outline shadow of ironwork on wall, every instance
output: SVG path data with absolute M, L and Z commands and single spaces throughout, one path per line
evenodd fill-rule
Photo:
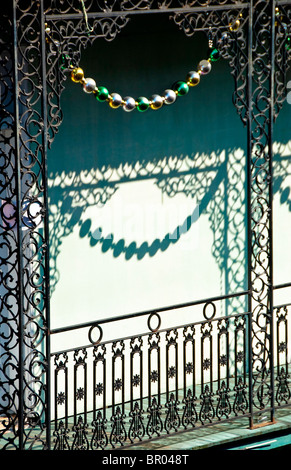
M 122 165 L 118 168 L 105 168 L 82 172 L 57 175 L 54 180 L 50 179 L 50 226 L 51 288 L 53 293 L 60 276 L 57 262 L 63 240 L 78 227 L 80 238 L 86 238 L 91 247 L 98 249 L 102 252 L 111 252 L 114 258 L 121 256 L 128 261 L 135 256 L 139 261 L 147 255 L 153 257 L 160 251 L 166 251 L 171 244 L 177 243 L 191 228 L 202 214 L 207 214 L 213 237 L 211 252 L 225 278 L 226 290 L 231 291 L 245 288 L 246 264 L 246 249 L 245 230 L 246 222 L 245 199 L 245 159 L 241 150 L 213 153 L 209 155 L 202 155 L 173 157 L 147 163 L 138 162 L 134 165 Z M 139 243 L 134 240 L 127 242 L 111 233 L 104 233 L 102 227 L 93 230 L 91 219 L 83 216 L 88 207 L 102 207 L 115 196 L 122 184 L 149 179 L 160 189 L 161 193 L 173 198 L 180 193 L 187 198 L 195 198 L 196 204 L 193 211 L 170 233 L 165 233 L 163 238 L 157 238 L 150 243 L 146 241 Z M 275 144 L 274 194 L 280 193 L 280 202 L 291 208 L 290 187 L 284 184 L 284 180 L 290 173 L 290 141 L 286 144 Z
M 113 257 L 123 256 L 128 262 L 133 256 L 140 260 L 146 255 L 153 257 L 160 251 L 166 251 L 171 244 L 177 243 L 205 213 L 208 217 L 213 235 L 212 253 L 221 271 L 226 278 L 227 289 L 243 289 L 245 281 L 244 277 L 246 257 L 245 238 L 245 195 L 244 173 L 245 159 L 240 149 L 232 152 L 214 152 L 210 155 L 181 156 L 143 164 L 121 165 L 118 169 L 108 168 L 77 174 L 64 174 L 56 176 L 54 180 L 50 180 L 50 222 L 51 288 L 53 292 L 60 275 L 57 262 L 64 238 L 68 236 L 78 227 L 80 237 L 87 239 L 91 247 L 106 252 L 111 252 Z M 88 207 L 103 206 L 114 197 L 122 184 L 146 179 L 152 180 L 162 193 L 170 198 L 183 194 L 185 198 L 195 200 L 194 210 L 170 233 L 165 233 L 163 237 L 157 238 L 150 243 L 146 241 L 138 244 L 134 239 L 128 243 L 110 233 L 103 233 L 102 228 L 92 230 L 92 219 L 82 216 Z

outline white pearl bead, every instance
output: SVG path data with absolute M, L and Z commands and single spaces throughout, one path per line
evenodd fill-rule
M 169 89 L 167 89 L 166 91 L 165 89 L 164 95 L 163 95 L 165 99 L 165 104 L 171 104 L 175 102 L 176 100 L 177 95 L 176 94 L 173 90 Z
M 111 94 L 110 105 L 111 107 L 116 108 L 120 106 L 122 102 L 122 97 L 117 93 L 113 93 Z
M 130 112 L 135 109 L 136 105 L 135 99 L 131 97 L 125 97 L 124 100 L 123 110 L 127 112 Z
M 83 86 L 83 90 L 87 93 L 91 93 L 95 90 L 96 86 L 96 83 L 94 79 L 90 78 L 86 78 Z
M 211 63 L 207 60 L 201 60 L 198 65 L 198 70 L 202 73 L 200 74 L 204 75 L 208 74 L 211 70 Z
M 158 108 L 162 107 L 164 100 L 160 95 L 156 94 L 152 96 L 150 100 L 151 102 L 151 108 L 154 109 L 160 109 Z

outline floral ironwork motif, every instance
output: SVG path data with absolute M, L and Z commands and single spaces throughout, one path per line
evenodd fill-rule
M 243 351 L 240 351 L 237 353 L 236 360 L 238 363 L 243 361 L 245 356 Z
M 189 362 L 185 365 L 185 368 L 186 374 L 191 374 L 193 372 L 194 368 L 194 367 L 193 363 Z
M 227 357 L 224 353 L 221 357 L 220 355 L 219 362 L 219 364 L 222 366 L 226 366 L 227 364 Z
M 59 392 L 57 395 L 57 404 L 62 405 L 64 402 L 65 404 L 66 396 L 64 392 L 63 392 Z
M 204 359 L 203 364 L 203 368 L 204 370 L 208 370 L 210 368 L 211 364 L 211 360 L 209 358 L 205 358 L 207 359 Z
M 280 342 L 279 346 L 278 347 L 278 352 L 281 353 L 286 351 L 287 347 L 287 346 L 286 342 Z
M 150 373 L 150 378 L 151 382 L 156 382 L 159 378 L 159 374 L 157 370 L 155 370 Z
M 134 387 L 136 387 L 140 385 L 140 375 L 137 374 L 136 373 L 132 379 L 132 383 Z
M 174 378 L 176 375 L 176 368 L 174 366 L 170 366 L 168 370 L 168 377 L 170 378 Z
M 82 400 L 84 399 L 85 391 L 83 387 L 79 387 L 76 391 L 76 399 L 78 400 Z
M 98 383 L 95 387 L 95 391 L 96 395 L 98 395 L 99 396 L 103 394 L 104 390 L 104 385 L 102 383 Z
M 115 380 L 114 385 L 114 390 L 116 391 L 120 391 L 122 389 L 123 385 L 123 383 L 121 379 L 119 378 Z

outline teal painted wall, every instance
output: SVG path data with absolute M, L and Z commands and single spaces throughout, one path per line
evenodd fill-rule
M 246 131 L 232 103 L 233 81 L 228 64 L 221 60 L 214 64 L 211 73 L 201 79 L 201 83 L 174 104 L 155 111 L 125 113 L 122 109 L 113 110 L 105 103 L 98 103 L 92 95 L 85 94 L 80 86 L 68 80 L 62 98 L 64 120 L 50 152 L 48 161 L 51 228 L 50 253 L 51 257 L 52 327 L 100 319 L 108 316 L 154 308 L 246 289 L 246 240 L 245 175 Z M 86 76 L 124 96 L 150 96 L 154 93 L 161 93 L 178 79 L 183 79 L 189 70 L 195 70 L 199 61 L 206 57 L 208 45 L 205 37 L 199 33 L 188 39 L 169 19 L 133 19 L 114 42 L 97 41 L 83 53 L 81 64 Z M 286 151 L 289 141 L 290 106 L 286 105 L 280 117 L 279 131 L 274 134 L 285 146 L 287 167 L 278 169 L 285 182 L 290 152 Z M 284 222 L 290 230 L 290 204 L 278 201 L 278 209 L 285 208 Z M 226 305 L 227 309 L 245 309 L 244 301 L 238 299 Z
M 273 200 L 273 258 L 274 284 L 278 285 L 290 282 L 291 276 L 291 253 L 290 246 L 291 224 L 291 196 L 290 192 L 291 186 L 291 96 L 290 92 L 291 88 L 291 74 L 289 69 L 287 76 L 287 97 L 281 110 L 274 126 L 274 144 L 273 149 L 274 153 L 273 174 L 273 191 L 274 195 Z M 290 303 L 291 291 L 290 287 L 274 292 L 274 304 L 279 305 L 285 303 Z

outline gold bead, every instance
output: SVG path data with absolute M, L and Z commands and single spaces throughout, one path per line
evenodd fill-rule
M 73 82 L 77 83 L 81 82 L 84 78 L 84 71 L 79 67 L 75 68 L 74 68 L 71 73 L 71 78 Z
M 230 24 L 229 25 L 229 30 L 234 32 L 238 31 L 238 30 L 240 26 L 240 21 L 238 18 L 234 23 Z

